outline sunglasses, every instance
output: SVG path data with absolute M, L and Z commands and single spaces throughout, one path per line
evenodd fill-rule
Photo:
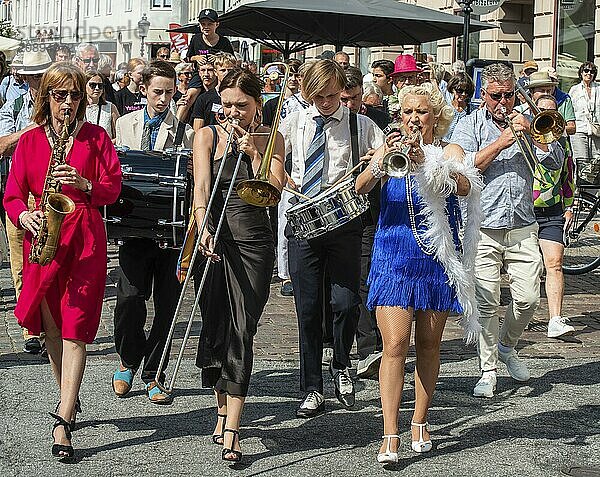
M 462 95 L 460 94 L 465 94 L 468 92 L 464 89 L 460 88 L 457 88 L 454 90 L 457 94 Z
M 89 82 L 88 81 L 88 85 L 92 90 L 96 89 L 100 89 L 100 90 L 104 88 L 104 84 L 103 83 Z
M 181 72 L 183 73 L 179 73 L 186 76 L 191 77 L 193 76 L 193 72 Z
M 597 71 L 589 68 L 585 68 L 581 71 L 583 71 L 583 73 L 589 73 L 593 74 Z
M 485 92 L 495 101 L 501 101 L 503 97 L 506 100 L 512 99 L 515 94 L 515 91 L 504 92 L 492 93 Z
M 80 59 L 83 63 L 88 64 L 94 63 L 98 63 L 100 58 L 98 57 L 94 57 L 85 59 L 80 58 Z
M 167 59 L 169 58 L 169 55 L 163 54 L 162 55 L 158 55 L 158 58 Z
M 54 100 L 60 103 L 66 101 L 68 95 L 70 96 L 72 101 L 78 101 L 82 99 L 83 93 L 79 91 L 55 90 L 51 90 L 50 93 Z

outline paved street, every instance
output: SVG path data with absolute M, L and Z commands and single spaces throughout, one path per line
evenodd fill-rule
M 326 379 L 327 413 L 309 422 L 293 417 L 298 401 L 297 329 L 292 299 L 281 297 L 275 283 L 256 341 L 256 366 L 242 427 L 243 465 L 230 468 L 220 460 L 220 448 L 210 442 L 215 419 L 210 392 L 199 387 L 199 371 L 193 364 L 198 326 L 194 325 L 193 338 L 187 348 L 174 405 L 161 407 L 146 402 L 141 381 L 137 378 L 131 398 L 118 399 L 111 393 L 110 378 L 117 362 L 112 339 L 112 310 L 115 298 L 113 274 L 109 274 L 105 304 L 98 337 L 92 347 L 81 394 L 83 409 L 73 441 L 78 457 L 71 463 L 55 462 L 50 455 L 52 419 L 48 416 L 58 398 L 48 365 L 36 356 L 22 354 L 20 329 L 13 318 L 14 294 L 6 265 L 0 272 L 2 299 L 0 334 L 0 396 L 2 400 L 0 444 L 0 474 L 8 476 L 85 476 L 224 475 L 262 476 L 381 475 L 395 471 L 412 476 L 559 476 L 572 469 L 571 475 L 600 476 L 600 284 L 597 273 L 567 278 L 565 309 L 578 331 L 566 341 L 550 340 L 545 335 L 546 308 L 544 300 L 522 342 L 521 352 L 532 372 L 532 381 L 519 387 L 501 368 L 497 396 L 490 400 L 478 400 L 469 395 L 478 375 L 474 349 L 463 346 L 458 326 L 449 322 L 444 337 L 441 374 L 430 417 L 434 451 L 421 457 L 411 452 L 408 430 L 414 397 L 412 375 L 408 374 L 400 421 L 402 439 L 399 465 L 384 470 L 374 461 L 382 433 L 377 381 L 358 381 L 357 408 L 353 413 L 342 410 L 335 400 L 331 383 Z M 587 467 L 589 471 L 577 473 L 575 467 Z M 184 324 L 177 327 L 178 337 L 183 334 Z M 116 257 L 112 253 L 110 267 L 113 271 Z M 503 287 L 504 302 L 509 290 Z

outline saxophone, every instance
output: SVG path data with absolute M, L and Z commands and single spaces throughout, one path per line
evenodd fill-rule
M 55 142 L 51 155 L 40 202 L 40 210 L 44 213 L 38 233 L 33 239 L 29 256 L 29 262 L 44 265 L 49 264 L 54 257 L 57 249 L 61 225 L 64 217 L 75 210 L 75 204 L 72 199 L 61 193 L 62 186 L 60 182 L 53 177 L 53 173 L 58 165 L 66 164 L 66 148 L 69 137 L 69 119 L 70 111 L 66 109 L 63 127 L 60 135 Z

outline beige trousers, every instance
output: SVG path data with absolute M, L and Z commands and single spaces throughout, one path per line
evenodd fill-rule
M 17 300 L 19 296 L 22 288 L 23 255 L 23 241 L 25 231 L 16 227 L 6 215 L 6 230 L 9 248 L 11 273 Z M 26 340 L 34 336 L 30 335 L 27 329 L 23 328 L 23 337 Z
M 476 293 L 482 329 L 478 344 L 480 367 L 482 371 L 496 370 L 498 357 L 498 343 L 511 347 L 515 346 L 538 306 L 540 294 L 540 278 L 542 270 L 542 259 L 538 243 L 538 224 L 514 229 L 481 229 L 480 240 L 475 265 Z M 498 308 L 500 304 L 500 274 L 503 266 L 508 274 L 510 291 L 512 299 L 507 309 L 501 329 L 499 325 Z

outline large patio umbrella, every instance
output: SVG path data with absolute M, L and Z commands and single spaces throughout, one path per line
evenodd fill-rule
M 289 0 L 245 0 L 234 9 L 221 16 L 219 32 L 225 35 L 251 38 L 282 52 L 285 57 L 314 45 L 332 44 L 339 48 L 344 46 L 367 47 L 422 43 L 461 35 L 463 30 L 463 18 L 446 13 L 393 0 L 304 0 L 296 2 Z M 471 32 L 493 27 L 489 24 L 473 21 L 471 25 Z M 186 25 L 177 31 L 198 32 L 198 25 Z

